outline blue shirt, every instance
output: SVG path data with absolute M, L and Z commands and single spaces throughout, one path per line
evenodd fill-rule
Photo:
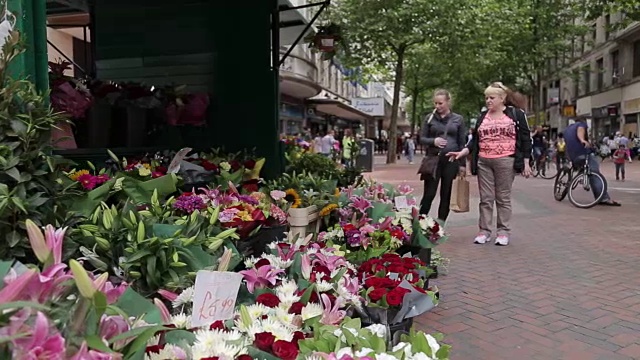
M 566 144 L 566 152 L 571 160 L 575 160 L 576 158 L 580 156 L 589 154 L 589 150 L 583 145 L 578 137 L 577 133 L 579 128 L 585 128 L 585 140 L 588 140 L 588 125 L 584 122 L 576 122 L 565 129 L 563 133 Z

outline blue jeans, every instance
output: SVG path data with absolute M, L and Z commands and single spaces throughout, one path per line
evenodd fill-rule
M 599 167 L 599 162 L 594 154 L 590 154 L 588 157 L 589 165 L 592 172 L 597 172 L 601 174 Z M 591 188 L 595 199 L 602 191 L 601 185 L 598 181 L 594 181 L 594 177 L 590 177 L 590 182 Z M 610 195 L 606 191 L 601 201 L 604 202 L 610 201 Z M 606 184 L 606 180 L 603 175 L 603 179 Z
M 413 162 L 414 160 L 414 154 L 415 150 L 409 149 L 407 151 L 407 157 L 409 162 Z

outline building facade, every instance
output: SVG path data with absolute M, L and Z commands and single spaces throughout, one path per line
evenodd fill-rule
M 576 117 L 586 118 L 591 130 L 591 135 L 599 139 L 605 136 L 620 131 L 629 137 L 639 134 L 640 98 L 640 23 L 634 22 L 622 29 L 612 31 L 612 26 L 621 21 L 624 15 L 619 13 L 604 15 L 589 24 L 591 31 L 581 39 L 573 40 L 571 50 L 567 53 L 549 61 L 549 73 L 563 74 L 544 82 L 541 97 L 546 105 L 545 123 L 550 129 L 551 136 L 561 131 Z

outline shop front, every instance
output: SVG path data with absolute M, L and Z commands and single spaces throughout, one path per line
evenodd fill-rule
M 638 124 L 638 118 L 640 115 L 640 98 L 637 98 L 624 101 L 623 106 L 624 124 L 622 130 L 624 135 L 630 138 L 636 136 L 640 131 Z
M 279 112 L 281 135 L 295 135 L 303 133 L 305 125 L 305 108 L 304 104 L 301 100 L 289 97 L 285 95 L 281 95 L 281 99 Z
M 307 106 L 313 109 L 313 117 L 309 123 L 312 133 L 323 132 L 330 130 L 335 130 L 339 135 L 347 129 L 351 129 L 354 133 L 364 135 L 363 132 L 369 124 L 373 122 L 373 117 L 361 111 L 346 103 L 339 100 L 326 98 L 307 99 Z
M 605 136 L 610 135 L 620 130 L 620 103 L 616 103 L 601 107 L 591 109 L 593 124 L 593 133 L 597 140 Z

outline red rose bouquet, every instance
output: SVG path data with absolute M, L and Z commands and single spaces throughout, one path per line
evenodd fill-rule
M 396 254 L 384 254 L 381 258 L 371 259 L 360 265 L 358 272 L 364 284 L 361 294 L 367 302 L 362 312 L 363 321 L 369 323 L 395 324 L 423 313 L 434 307 L 437 303 L 436 294 L 422 289 L 429 269 L 421 260 L 411 257 L 401 257 Z

